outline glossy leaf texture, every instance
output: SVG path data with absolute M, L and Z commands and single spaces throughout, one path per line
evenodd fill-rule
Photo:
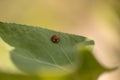
M 10 62 L 20 71 L 25 74 L 12 74 L 8 72 L 7 73 L 7 69 L 1 71 L 0 75 L 0 79 L 7 80 L 6 78 L 7 76 L 10 80 L 14 80 L 14 77 L 16 80 L 16 77 L 21 77 L 23 78 L 19 80 L 27 80 L 26 77 L 29 80 L 33 79 L 32 78 L 36 78 L 40 80 L 86 80 L 96 80 L 99 75 L 105 70 L 97 61 L 94 57 L 92 53 L 93 52 L 88 49 L 90 49 L 89 46 L 93 46 L 94 44 L 94 42 L 93 41 L 86 38 L 86 37 L 70 34 L 59 32 L 42 28 L 23 25 L 11 23 L 4 23 L 0 22 L 0 38 L 8 45 L 14 48 L 14 49 L 9 52 Z M 59 36 L 59 42 L 55 43 L 52 40 L 51 42 L 51 38 L 53 35 L 57 35 L 58 37 L 56 38 L 57 40 Z M 4 56 L 2 54 L 4 54 L 4 50 L 0 52 L 1 53 L 0 56 Z M 0 61 L 0 63 L 6 63 L 6 61 Z M 29 79 L 32 75 L 33 77 L 30 79 Z M 2 45 L 1 43 L 0 47 L 1 49 L 1 45 Z M 3 47 L 6 48 L 8 47 Z

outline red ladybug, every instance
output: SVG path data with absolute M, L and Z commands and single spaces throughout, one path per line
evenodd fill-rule
M 52 35 L 51 40 L 53 43 L 57 43 L 61 40 L 60 39 L 59 35 Z

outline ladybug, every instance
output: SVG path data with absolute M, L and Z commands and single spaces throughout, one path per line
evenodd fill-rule
M 59 43 L 60 41 L 60 36 L 58 35 L 52 35 L 51 40 L 53 43 Z

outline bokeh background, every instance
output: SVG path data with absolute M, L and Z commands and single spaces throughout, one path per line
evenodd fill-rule
M 82 35 L 94 40 L 96 44 L 95 45 L 94 50 L 94 54 L 100 63 L 106 67 L 111 68 L 118 66 L 120 66 L 120 0 L 0 0 L 0 21 L 5 22 L 9 22 L 23 24 L 31 25 L 35 26 L 39 26 L 55 30 L 64 32 L 71 33 L 79 35 Z M 110 72 L 106 72 L 100 76 L 98 80 L 120 80 L 120 68 L 117 69 L 117 70 Z

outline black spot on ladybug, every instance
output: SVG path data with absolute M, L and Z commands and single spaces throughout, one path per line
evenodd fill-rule
M 53 43 L 57 43 L 61 40 L 60 39 L 59 35 L 52 35 L 51 40 Z

